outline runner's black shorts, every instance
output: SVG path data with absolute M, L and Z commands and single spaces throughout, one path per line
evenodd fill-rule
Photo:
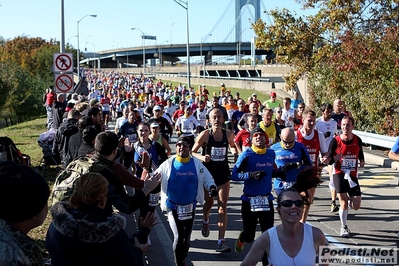
M 358 185 L 352 188 L 351 188 L 348 180 L 344 179 L 345 174 L 343 173 L 339 173 L 341 174 L 334 174 L 333 176 L 333 180 L 335 188 L 337 193 L 348 193 L 350 197 L 351 196 L 361 196 L 361 192 L 359 183 L 357 178 L 351 176 L 352 181 L 356 183 Z

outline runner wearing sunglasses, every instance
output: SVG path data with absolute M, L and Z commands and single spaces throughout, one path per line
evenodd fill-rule
M 301 143 L 295 141 L 295 136 L 294 132 L 292 128 L 285 128 L 281 131 L 281 135 L 280 137 L 281 141 L 273 145 L 272 145 L 271 149 L 275 151 L 276 155 L 275 163 L 279 169 L 283 170 L 286 174 L 286 179 L 276 178 L 274 180 L 274 190 L 278 196 L 281 192 L 281 191 L 290 187 L 297 181 L 297 177 L 300 172 L 304 169 L 312 165 L 309 154 L 305 146 Z
M 300 194 L 295 188 L 289 188 L 280 193 L 277 199 L 278 208 L 276 208 L 281 218 L 282 224 L 276 226 L 271 228 L 258 237 L 254 244 L 242 263 L 241 266 L 252 265 L 256 265 L 261 258 L 266 253 L 268 257 L 268 262 L 272 265 L 316 265 L 316 258 L 319 246 L 323 246 L 328 244 L 323 232 L 319 229 L 308 224 L 304 224 L 300 222 L 302 215 L 304 203 Z

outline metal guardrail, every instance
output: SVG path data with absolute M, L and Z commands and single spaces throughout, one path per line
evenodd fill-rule
M 270 82 L 272 81 L 268 78 L 247 77 L 233 77 L 213 76 L 204 76 L 190 75 L 190 77 L 195 78 L 215 79 L 228 80 L 235 80 L 263 82 Z M 160 76 L 161 76 L 168 77 L 166 76 L 173 77 L 187 77 L 187 74 L 179 73 L 158 73 L 155 75 Z
M 397 137 L 386 136 L 368 132 L 354 130 L 353 133 L 360 137 L 362 141 L 364 144 L 368 144 L 372 146 L 385 147 L 383 148 L 391 149 L 396 141 Z

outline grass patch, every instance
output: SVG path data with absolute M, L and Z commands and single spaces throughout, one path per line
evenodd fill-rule
M 38 118 L 21 123 L 15 125 L 0 129 L 0 136 L 6 136 L 12 139 L 16 146 L 22 153 L 27 154 L 31 157 L 31 162 L 33 167 L 38 165 L 42 157 L 42 150 L 37 141 L 38 141 L 39 135 L 47 131 L 46 124 L 46 118 L 47 117 L 43 116 Z
M 230 90 L 232 95 L 235 97 L 235 93 L 238 92 L 240 93 L 240 98 L 242 98 L 246 103 L 248 99 L 254 93 L 256 93 L 258 97 L 257 97 L 261 102 L 263 105 L 263 102 L 269 99 L 270 99 L 270 94 L 264 91 L 257 91 L 253 89 L 252 90 L 237 88 L 229 87 L 225 88 Z M 221 86 L 217 86 L 207 85 L 205 82 L 207 88 L 210 93 L 210 95 L 209 99 L 211 98 L 214 92 L 216 92 L 219 97 L 220 87 Z M 162 78 L 162 82 L 170 84 L 171 82 L 173 86 L 178 86 L 179 82 L 180 81 L 169 80 Z M 191 84 L 191 86 L 195 89 L 193 90 L 197 90 L 199 85 L 202 85 L 202 83 L 200 84 Z M 277 95 L 277 99 L 281 104 L 282 102 L 282 98 Z M 182 84 L 186 84 L 183 81 Z
M 6 136 L 12 139 L 19 150 L 24 154 L 28 154 L 31 158 L 31 162 L 32 166 L 45 177 L 51 189 L 54 183 L 56 175 L 58 174 L 59 170 L 58 168 L 52 166 L 44 169 L 41 168 L 39 164 L 43 156 L 42 149 L 37 142 L 40 134 L 47 131 L 46 122 L 46 116 L 43 116 L 36 119 L 34 119 L 8 127 L 0 129 L 0 136 Z M 38 244 L 44 249 L 44 243 L 47 231 L 52 219 L 51 218 L 50 214 L 48 214 L 42 226 L 37 227 L 29 232 L 29 236 L 37 241 Z M 51 203 L 49 200 L 49 207 Z

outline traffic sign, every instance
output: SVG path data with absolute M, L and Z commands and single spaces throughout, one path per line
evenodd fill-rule
M 148 35 L 142 35 L 142 39 L 152 40 L 156 40 L 157 39 L 156 36 Z
M 73 74 L 55 74 L 55 91 L 58 93 L 73 93 L 73 84 L 74 86 L 73 78 Z
M 53 57 L 54 63 L 53 61 L 54 71 L 55 73 L 64 72 L 73 72 L 73 60 L 72 53 L 54 53 Z

